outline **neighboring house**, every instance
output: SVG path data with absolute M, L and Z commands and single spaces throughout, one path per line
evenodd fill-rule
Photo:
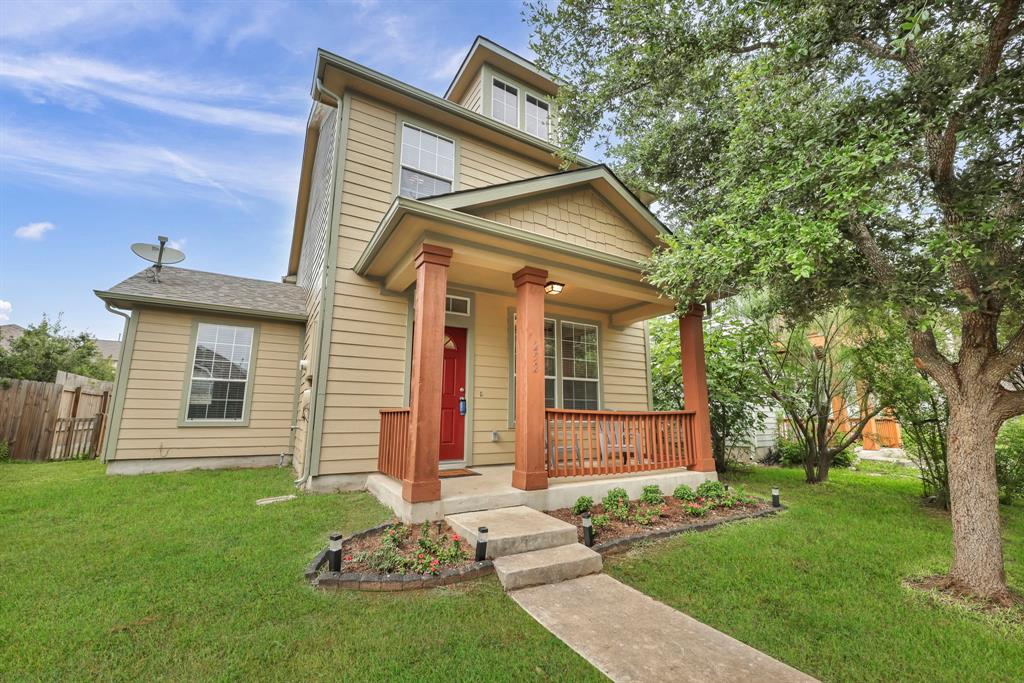
M 301 485 L 318 489 L 359 488 L 376 472 L 401 482 L 393 496 L 410 504 L 440 499 L 439 469 L 511 464 L 508 479 L 519 490 L 544 490 L 549 478 L 686 467 L 713 477 L 703 360 L 702 307 L 693 306 L 682 324 L 684 380 L 695 405 L 681 413 L 652 413 L 645 320 L 676 309 L 643 279 L 641 263 L 666 234 L 666 228 L 607 167 L 579 159 L 563 170 L 550 139 L 558 81 L 526 60 L 483 38 L 478 37 L 443 99 L 321 50 L 317 57 L 291 249 L 282 284 L 165 266 L 157 282 L 146 270 L 97 295 L 113 306 L 131 310 L 105 458 L 110 472 L 272 464 L 289 455 Z
M 95 342 L 101 355 L 111 361 L 116 370 L 118 360 L 120 353 L 121 342 L 117 340 L 108 340 L 94 339 Z M 16 324 L 5 324 L 0 326 L 0 346 L 9 350 L 11 342 L 19 337 L 26 332 L 26 328 Z

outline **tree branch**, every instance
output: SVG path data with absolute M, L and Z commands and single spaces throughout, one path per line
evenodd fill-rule
M 996 401 L 994 412 L 999 425 L 1011 418 L 1024 414 L 1024 392 L 1020 391 L 1010 390 L 1003 387 L 998 388 L 999 395 Z
M 869 54 L 879 59 L 896 62 L 907 66 L 907 59 L 898 52 L 887 48 L 868 38 L 858 34 L 854 34 L 848 39 L 850 43 L 862 48 Z

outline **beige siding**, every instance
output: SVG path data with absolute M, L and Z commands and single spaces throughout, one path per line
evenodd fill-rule
M 612 207 L 590 187 L 546 195 L 526 202 L 490 207 L 474 212 L 479 216 L 531 232 L 563 240 L 576 245 L 585 246 L 618 256 L 636 259 L 649 257 L 654 245 L 629 224 L 627 220 Z
M 459 173 L 459 189 L 472 189 L 555 173 L 558 169 L 554 159 L 550 165 L 544 164 L 513 154 L 472 138 L 460 138 L 459 143 L 460 168 Z
M 482 102 L 482 72 L 479 70 L 475 77 L 459 102 L 464 107 L 478 113 L 483 113 Z
M 179 426 L 178 422 L 186 383 L 186 368 L 192 356 L 191 341 L 194 316 L 186 313 L 144 309 L 138 312 L 139 322 L 127 382 L 124 407 L 116 447 L 115 459 L 129 459 L 277 455 L 288 451 L 294 392 L 302 325 L 276 322 L 223 319 L 226 324 L 258 324 L 260 329 L 255 362 L 249 425 L 245 426 Z

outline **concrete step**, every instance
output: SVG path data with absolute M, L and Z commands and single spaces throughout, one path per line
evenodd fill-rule
M 510 591 L 531 586 L 555 583 L 601 572 L 603 564 L 601 556 L 591 549 L 579 543 L 572 544 L 501 557 L 494 560 L 494 566 L 499 580 L 506 591 Z
M 577 531 L 575 526 L 525 506 L 512 507 L 447 515 L 444 520 L 473 547 L 476 543 L 478 527 L 488 527 L 487 559 L 491 559 L 553 547 L 577 543 Z

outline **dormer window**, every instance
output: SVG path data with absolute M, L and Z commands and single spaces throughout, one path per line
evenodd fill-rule
M 518 89 L 494 77 L 492 84 L 492 103 L 491 110 L 493 118 L 513 127 L 519 127 L 519 110 Z
M 525 117 L 526 132 L 547 141 L 549 136 L 548 132 L 549 104 L 545 101 L 535 97 L 532 95 L 526 94 Z
M 408 124 L 403 124 L 402 135 L 401 162 L 399 195 L 415 199 L 452 192 L 455 166 L 455 141 Z

